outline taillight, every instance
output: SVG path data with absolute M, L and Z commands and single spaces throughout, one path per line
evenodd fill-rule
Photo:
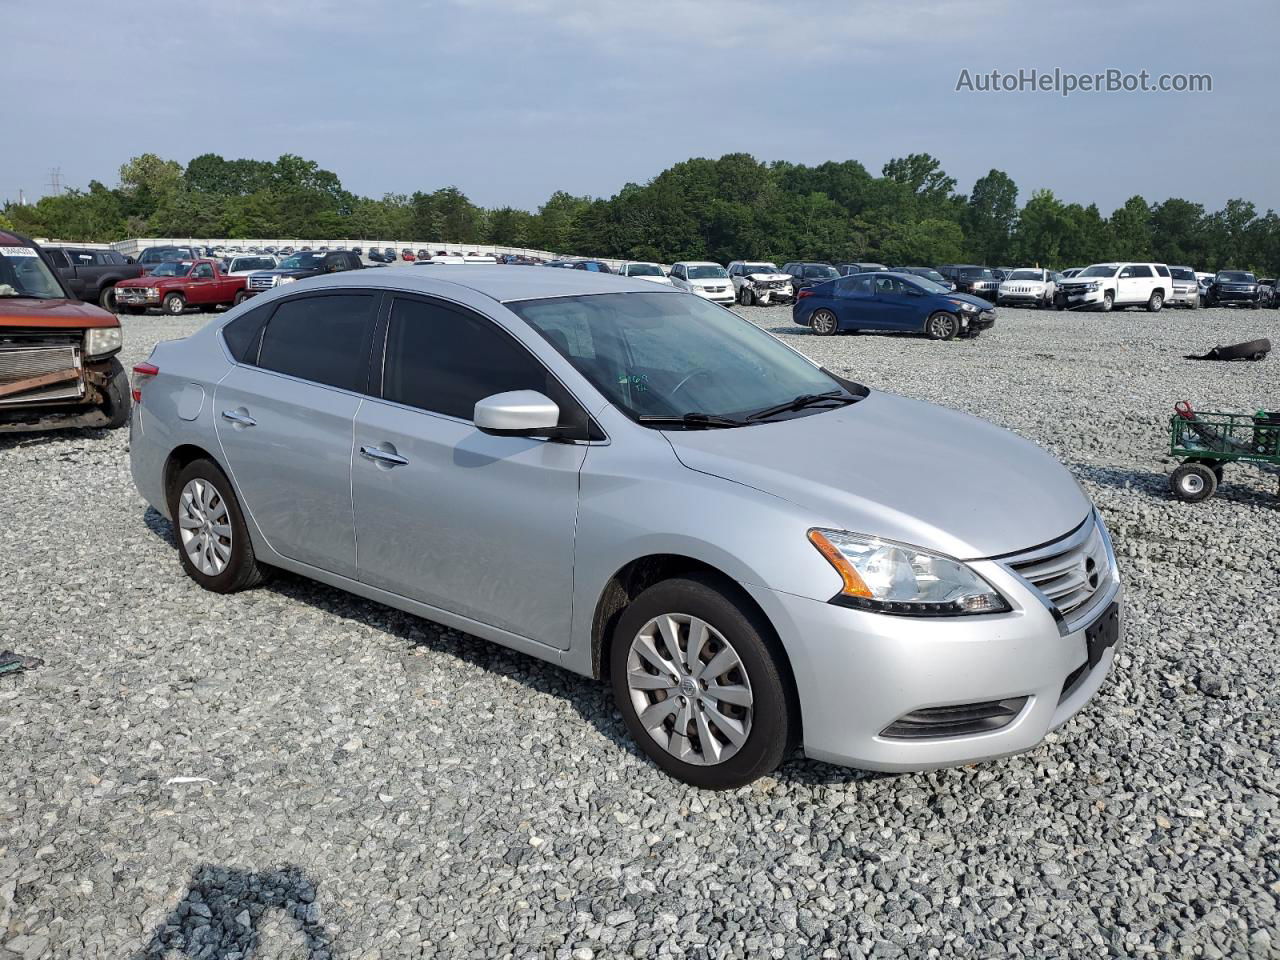
M 796 292 L 796 300 L 812 296 L 813 294 L 812 290 L 808 289 L 802 289 Z
M 141 403 L 141 388 L 144 383 L 157 375 L 160 371 L 156 365 L 145 362 L 133 366 L 133 373 L 131 393 L 134 403 Z

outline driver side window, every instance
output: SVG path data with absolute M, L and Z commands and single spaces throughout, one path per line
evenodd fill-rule
M 213 270 L 211 264 L 198 264 L 192 274 L 192 277 L 196 279 L 207 279 L 213 277 Z

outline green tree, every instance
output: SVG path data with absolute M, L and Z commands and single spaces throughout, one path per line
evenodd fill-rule
M 963 221 L 968 248 L 980 263 L 999 264 L 1010 259 L 1010 246 L 1018 214 L 1017 201 L 1018 190 L 1013 180 L 1003 171 L 992 169 L 988 174 L 976 181 L 972 192 L 967 199 Z
M 1113 247 L 1117 259 L 1128 260 L 1147 260 L 1153 256 L 1153 241 L 1151 208 L 1141 196 L 1134 196 L 1129 199 L 1111 215 L 1110 222 Z

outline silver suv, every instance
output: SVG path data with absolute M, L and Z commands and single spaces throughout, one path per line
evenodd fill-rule
M 1029 749 L 1078 711 L 1103 683 L 1121 635 L 1121 587 L 1107 530 L 1072 476 L 1038 446 L 956 411 L 868 389 L 821 368 L 759 328 L 709 301 L 639 280 L 574 271 L 443 265 L 430 271 L 352 271 L 279 287 L 226 313 L 186 340 L 161 342 L 135 372 L 130 454 L 134 481 L 145 499 L 172 520 L 182 567 L 200 586 L 224 593 L 256 585 L 273 566 L 385 603 L 611 683 L 627 728 L 657 765 L 689 783 L 714 789 L 742 785 L 772 770 L 796 742 L 813 758 L 885 771 L 967 763 Z

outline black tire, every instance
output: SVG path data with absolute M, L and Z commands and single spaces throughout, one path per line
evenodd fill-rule
M 1186 462 L 1175 469 L 1170 478 L 1170 486 L 1174 496 L 1185 502 L 1192 503 L 1202 502 L 1214 496 L 1218 483 L 1218 477 L 1214 470 L 1203 462 Z
M 1216 301 L 1211 293 L 1204 296 L 1202 303 L 1207 308 L 1212 308 L 1216 305 Z
M 1157 312 L 1163 307 L 1164 299 L 1164 295 L 1160 290 L 1153 291 L 1148 301 L 1146 309 L 1150 312 Z
M 109 378 L 105 391 L 106 399 L 104 406 L 108 419 L 105 429 L 117 429 L 128 425 L 132 404 L 131 387 L 128 374 L 117 358 L 113 357 L 108 362 Z
M 1055 294 L 1053 301 L 1054 307 L 1058 311 L 1064 311 L 1066 308 L 1066 299 L 1065 294 Z
M 246 300 L 249 299 L 249 293 L 243 290 L 236 293 L 233 302 L 233 306 L 238 306 Z
M 1192 460 L 1187 463 L 1198 463 L 1208 467 L 1214 472 L 1217 482 L 1220 486 L 1223 481 L 1224 475 L 1224 467 L 1222 461 L 1212 460 Z
M 187 305 L 185 299 L 181 293 L 174 292 L 166 295 L 163 300 L 162 305 L 162 309 L 165 314 L 173 316 L 178 316 L 184 313 Z
M 257 562 L 242 513 L 230 482 L 221 469 L 212 461 L 202 458 L 191 462 L 180 471 L 169 493 L 169 510 L 181 565 L 188 576 L 205 589 L 219 593 L 229 593 L 258 586 L 265 578 L 265 571 Z M 230 558 L 224 570 L 214 576 L 197 569 L 184 547 L 180 525 L 180 498 L 183 490 L 193 479 L 199 479 L 212 486 L 220 500 L 225 503 L 232 533 Z
M 953 314 L 943 311 L 935 311 L 926 321 L 924 331 L 927 337 L 932 340 L 953 340 L 959 332 L 960 324 L 958 318 Z
M 696 787 L 719 790 L 741 787 L 773 771 L 787 755 L 799 726 L 798 715 L 781 650 L 771 627 L 760 612 L 723 581 L 713 576 L 693 574 L 657 583 L 642 592 L 620 616 L 610 649 L 610 677 L 618 708 L 633 739 L 643 752 L 671 776 Z M 650 620 L 671 612 L 699 618 L 718 631 L 733 648 L 746 674 L 752 695 L 751 720 L 746 738 L 737 752 L 720 763 L 695 765 L 679 759 L 660 745 L 642 724 L 627 681 L 627 664 L 632 642 Z
M 117 313 L 116 295 L 115 297 L 114 285 L 108 283 L 101 288 L 98 298 L 98 305 L 103 309 L 113 313 Z
M 1114 307 L 1114 293 L 1111 291 L 1106 291 L 1101 305 L 1102 312 L 1111 312 Z
M 809 317 L 809 326 L 814 334 L 822 336 L 832 336 L 838 331 L 838 320 L 833 312 L 824 308 L 819 308 Z

